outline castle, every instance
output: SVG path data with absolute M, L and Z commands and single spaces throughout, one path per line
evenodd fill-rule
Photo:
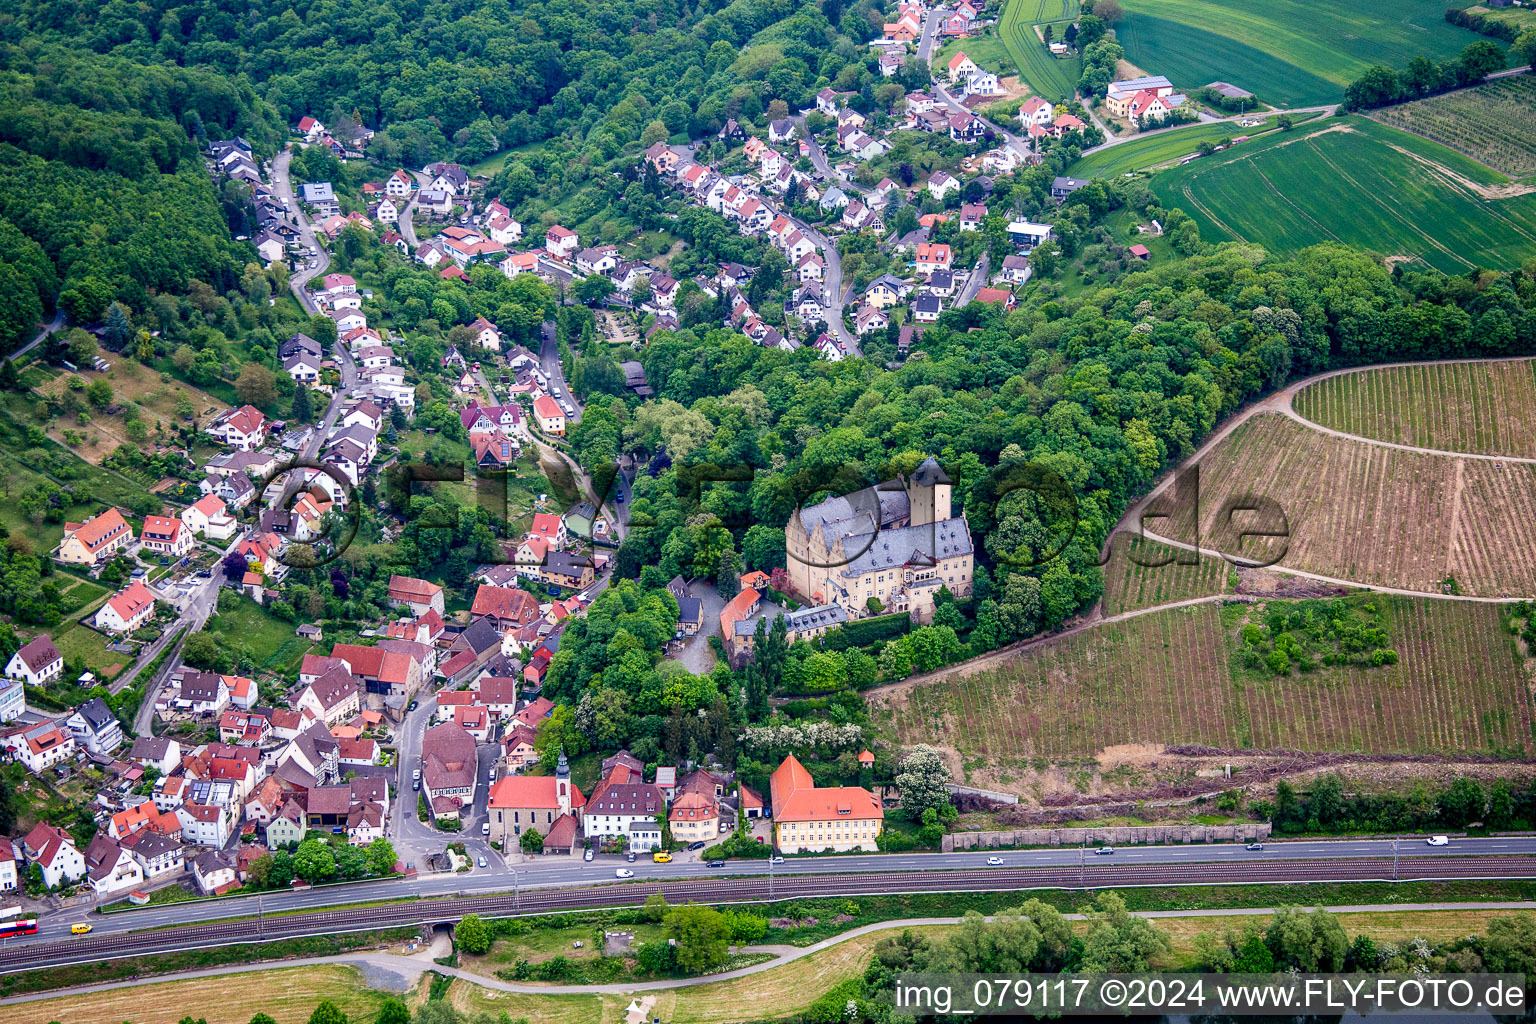
M 973 585 L 974 549 L 965 517 L 951 517 L 951 481 L 931 456 L 907 479 L 899 475 L 895 479 L 803 509 L 786 524 L 787 570 L 793 590 L 814 604 L 838 604 L 852 619 L 876 614 L 870 599 L 877 601 L 881 613 L 908 612 L 917 622 L 931 622 L 936 592 L 944 585 L 958 597 L 969 596 Z

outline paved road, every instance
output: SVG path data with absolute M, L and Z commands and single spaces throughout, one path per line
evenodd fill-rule
M 1484 840 L 1458 840 L 1441 851 L 1410 840 L 1403 855 L 1393 858 L 1389 840 L 1358 840 L 1272 844 L 1256 854 L 1231 845 L 1127 849 L 1110 856 L 1095 856 L 1076 849 L 1003 852 L 1004 866 L 976 866 L 987 853 L 901 855 L 793 860 L 764 876 L 761 862 L 727 865 L 698 877 L 698 864 L 636 864 L 634 883 L 613 884 L 613 857 L 584 864 L 571 858 L 547 858 L 518 873 L 516 892 L 507 896 L 507 873 L 461 875 L 272 894 L 260 898 L 265 914 L 257 921 L 230 915 L 251 913 L 251 899 L 183 903 L 93 918 L 97 930 L 88 937 L 68 936 L 69 914 L 46 918 L 39 936 L 0 946 L 0 973 L 133 955 L 287 937 L 452 922 L 469 913 L 500 917 L 578 908 L 634 906 L 658 890 L 671 902 L 760 902 L 764 900 L 906 892 L 1009 891 L 1037 888 L 1094 888 L 1139 885 L 1216 884 L 1536 877 L 1536 836 Z M 342 909 L 300 909 L 310 906 L 337 906 L 339 900 L 394 900 Z M 443 895 L 431 901 L 401 897 Z M 555 874 L 581 879 L 559 882 Z
M 934 44 L 939 26 L 948 14 L 948 9 L 944 6 L 936 6 L 930 12 L 924 24 L 924 28 L 918 46 L 917 54 L 920 59 L 931 64 Z
M 569 403 L 574 412 L 566 415 L 570 423 L 580 423 L 583 407 L 569 388 L 564 377 L 557 338 L 557 325 L 552 321 L 545 321 L 542 326 L 540 348 L 538 354 L 541 369 L 548 381 L 548 389 L 555 398 Z
M 413 221 L 414 211 L 416 207 L 416 201 L 420 188 L 425 187 L 431 183 L 431 177 L 420 171 L 410 171 L 417 181 L 418 189 L 413 192 L 407 204 L 399 212 L 398 227 L 401 235 L 407 242 L 413 251 L 419 244 Z
M 983 255 L 969 273 L 966 283 L 957 297 L 954 305 L 955 309 L 963 307 L 975 298 L 976 294 L 986 283 L 989 277 L 990 267 L 988 255 Z
M 843 315 L 844 307 L 848 300 L 848 292 L 843 283 L 840 256 L 835 243 L 811 225 L 792 216 L 786 210 L 785 215 L 820 250 L 826 265 L 824 269 L 823 294 L 829 299 L 825 316 L 829 326 L 851 356 L 859 357 L 863 354 L 856 337 L 845 325 Z
M 61 329 L 66 319 L 63 309 L 58 309 L 52 319 L 46 324 L 40 325 L 38 332 L 28 343 L 12 352 L 10 356 L 13 360 L 21 357 L 48 337 Z
M 806 118 L 811 111 L 807 110 L 792 117 L 807 143 L 813 165 L 828 186 L 836 185 L 843 191 L 856 193 L 862 196 L 868 196 L 872 190 L 855 182 L 840 180 L 820 144 L 810 133 Z
M 312 268 L 306 267 L 291 274 L 289 280 L 290 288 L 303 309 L 312 314 L 318 312 L 318 307 L 304 286 L 312 279 L 326 272 L 330 264 L 330 257 L 323 247 L 318 244 L 312 224 L 303 211 L 292 187 L 289 171 L 291 153 L 285 148 L 273 160 L 271 173 L 273 186 L 280 198 L 287 200 L 292 219 L 300 231 L 302 241 L 315 253 L 316 266 Z
M 424 954 L 406 955 L 370 952 L 231 965 L 154 976 L 155 984 L 281 969 L 341 964 L 366 965 L 403 979 L 407 988 L 413 988 L 422 973 L 430 969 L 493 990 L 519 994 L 580 994 L 623 993 L 684 988 L 734 979 L 773 970 L 864 935 L 900 929 L 953 926 L 965 920 L 956 916 L 891 920 L 854 928 L 805 947 L 753 945 L 753 950 L 778 952 L 779 957 L 773 961 L 700 977 L 648 982 L 595 985 L 525 985 L 503 981 L 460 969 L 438 965 L 429 968 Z M 1327 906 L 1322 909 L 1334 914 L 1459 912 L 1472 914 L 1532 908 L 1529 902 L 1490 902 L 1486 903 L 1439 903 Z M 1267 917 L 1277 912 L 1277 908 L 1222 908 L 1166 911 L 1130 911 L 1132 916 L 1148 919 Z M 87 995 L 143 985 L 143 979 L 71 987 L 0 999 L 0 1005 L 22 1004 L 69 996 Z M 1062 918 L 1071 921 L 1086 920 L 1084 913 L 1063 913 Z

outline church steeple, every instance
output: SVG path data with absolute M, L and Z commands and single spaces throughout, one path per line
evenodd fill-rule
M 570 783 L 570 769 L 562 744 L 558 757 L 555 775 L 557 803 L 562 814 L 568 814 L 571 810 Z

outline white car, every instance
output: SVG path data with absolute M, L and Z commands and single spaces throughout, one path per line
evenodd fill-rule
M 990 866 L 1000 866 L 1004 863 L 1002 858 L 997 856 L 993 856 L 988 858 L 986 863 Z
M 1437 847 L 1448 846 L 1450 841 L 1448 837 L 1444 835 L 1435 835 L 1427 838 L 1426 842 L 1428 846 Z
M 1115 852 L 1113 847 L 1105 846 L 1095 850 L 1096 855 L 1111 855 Z
M 491 831 L 491 827 L 489 821 L 482 824 L 482 836 L 489 836 Z
M 625 868 L 617 868 L 615 873 L 616 878 L 623 879 L 632 878 L 636 875 L 633 870 Z
M 775 855 L 770 858 L 771 863 L 776 864 L 780 864 L 784 863 L 784 857 L 781 855 Z

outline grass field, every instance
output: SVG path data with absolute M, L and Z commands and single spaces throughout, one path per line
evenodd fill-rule
M 298 662 L 311 647 L 311 643 L 295 635 L 294 626 L 270 615 L 252 600 L 242 596 L 233 607 L 221 608 L 218 614 L 210 618 L 205 629 L 215 634 L 223 641 L 248 647 L 261 670 L 280 673 Z M 231 599 L 224 597 L 225 604 Z
M 46 1024 L 53 1021 L 66 1021 L 70 1024 L 121 1024 L 125 1021 L 172 1022 L 191 1014 L 210 1024 L 246 1024 L 256 1013 L 265 1012 L 280 1024 L 305 1024 L 321 1000 L 331 999 L 354 1021 L 371 1021 L 387 996 L 366 986 L 358 969 L 342 965 L 321 965 L 163 983 L 141 983 L 131 988 L 107 990 L 8 1006 L 5 1013 L 7 1024 Z
M 78 658 L 87 666 L 88 670 L 105 680 L 112 680 L 135 659 L 133 655 L 107 650 L 105 635 L 71 621 L 65 626 L 51 632 L 55 644 L 66 661 Z
M 1353 5 L 1329 5 L 1300 0 L 1124 0 L 1128 18 L 1114 26 L 1129 60 L 1153 74 L 1165 74 L 1177 87 L 1194 88 L 1216 80 L 1227 81 L 1254 92 L 1264 102 L 1280 107 L 1337 103 L 1346 85 L 1373 63 L 1400 67 L 1419 53 L 1442 60 L 1482 37 L 1443 21 L 1444 4 L 1433 0 L 1367 0 Z
M 1074 761 L 1126 744 L 1200 744 L 1222 747 L 1409 753 L 1532 750 L 1535 716 L 1523 666 L 1495 606 L 1376 596 L 1400 662 L 1384 667 L 1323 666 L 1312 672 L 1271 678 L 1240 667 L 1236 653 L 1241 625 L 1263 606 L 1201 606 L 1163 611 L 1087 630 L 1027 651 L 1001 668 L 882 693 L 873 714 L 882 734 L 905 744 L 941 740 L 968 764 L 981 761 L 1022 771 L 1031 760 Z
M 1036 25 L 1053 24 L 1056 38 L 1061 39 L 1067 24 L 1078 16 L 1079 0 L 1010 0 L 999 19 L 997 31 L 1021 77 L 1035 92 L 1051 102 L 1057 102 L 1073 96 L 1080 71 L 1080 61 L 1077 57 L 1057 58 L 1051 54 L 1035 30 Z
M 1536 546 L 1536 466 L 1424 454 L 1330 436 L 1283 415 L 1259 415 L 1243 423 L 1200 461 L 1200 542 L 1202 547 L 1253 557 L 1283 553 L 1277 565 L 1370 585 L 1439 593 L 1447 576 L 1454 576 L 1465 595 L 1523 597 L 1536 594 L 1536 563 L 1528 555 Z M 1226 511 L 1234 500 L 1268 498 L 1283 511 L 1289 535 L 1284 541 L 1236 538 L 1236 530 L 1251 519 L 1235 516 L 1228 527 Z M 1152 532 L 1187 543 L 1195 538 L 1193 507 L 1169 504 L 1170 518 Z
M 1536 28 L 1536 10 L 1515 7 L 1491 8 L 1479 4 L 1467 9 L 1469 13 L 1477 14 L 1490 20 L 1513 25 L 1520 32 Z
M 1448 148 L 1356 115 L 1270 136 L 1166 171 L 1152 178 L 1151 186 L 1166 207 L 1180 207 L 1197 221 L 1205 241 L 1249 240 L 1278 252 L 1293 253 L 1308 245 L 1333 240 L 1456 274 L 1480 267 L 1516 267 L 1536 249 L 1536 190 L 1510 184 L 1505 176 Z
M 1226 593 L 1229 564 L 1221 558 L 1178 551 L 1170 546 L 1147 541 L 1133 535 L 1123 534 L 1115 537 L 1109 561 L 1104 567 L 1105 588 L 1102 605 L 1105 616 L 1196 597 Z M 1184 564 L 1180 559 L 1199 559 L 1193 564 Z
M 1493 81 L 1480 86 L 1377 110 L 1372 116 L 1386 123 L 1426 137 L 1518 178 L 1536 172 L 1536 77 L 1523 75 Z
M 1330 428 L 1388 442 L 1474 454 L 1527 456 L 1536 451 L 1536 360 L 1513 360 L 1500 362 L 1432 364 L 1364 370 L 1325 378 L 1298 393 L 1293 404 L 1303 417 Z
M 1174 163 L 1195 151 L 1201 142 L 1219 143 L 1223 140 L 1245 136 L 1254 137 L 1273 131 L 1278 127 L 1278 117 L 1268 117 L 1257 127 L 1248 130 L 1234 123 L 1198 124 L 1158 133 L 1099 150 L 1082 158 L 1068 169 L 1073 177 L 1112 177 L 1135 171 L 1150 169 Z M 1292 119 L 1297 124 L 1309 119 L 1305 114 Z

